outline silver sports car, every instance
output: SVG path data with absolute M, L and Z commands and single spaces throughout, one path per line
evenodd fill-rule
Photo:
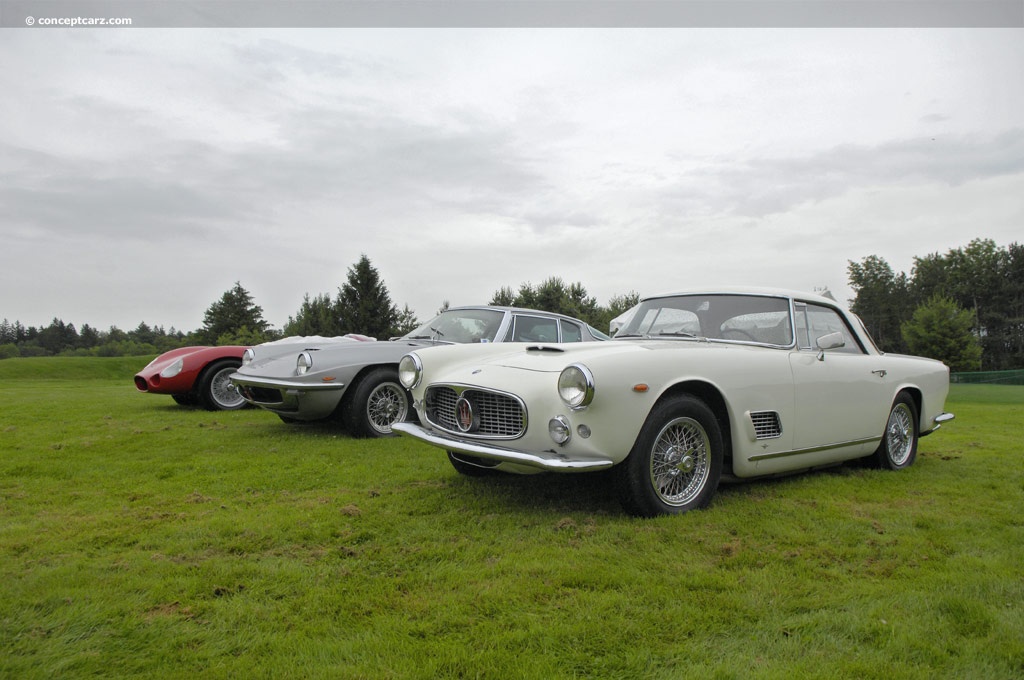
M 411 349 L 424 346 L 500 342 L 565 343 L 607 340 L 608 336 L 577 319 L 553 313 L 508 307 L 479 306 L 451 308 L 404 336 L 389 341 L 334 343 L 311 343 L 284 354 L 276 352 L 262 358 L 257 348 L 248 350 L 243 357 L 241 368 L 229 377 L 247 402 L 278 414 L 285 422 L 331 421 L 340 423 L 354 436 L 378 437 L 390 435 L 392 424 L 415 416 L 408 391 L 398 381 L 398 362 Z

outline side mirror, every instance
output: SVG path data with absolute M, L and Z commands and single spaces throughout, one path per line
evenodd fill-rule
M 846 345 L 842 332 L 834 332 L 818 337 L 816 342 L 819 352 L 817 357 L 819 361 L 824 361 L 825 351 L 840 348 Z

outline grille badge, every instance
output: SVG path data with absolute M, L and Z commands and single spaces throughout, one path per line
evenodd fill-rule
M 469 432 L 473 425 L 474 415 L 471 403 L 464 397 L 460 397 L 456 403 L 456 418 L 459 429 L 463 432 Z

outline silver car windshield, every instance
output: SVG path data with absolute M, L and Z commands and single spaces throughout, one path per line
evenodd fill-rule
M 718 294 L 707 295 L 686 295 L 645 300 L 636 308 L 636 312 L 616 335 L 616 339 L 625 338 L 683 338 L 749 342 L 779 346 L 788 346 L 794 343 L 789 300 L 781 297 Z
M 504 316 L 504 311 L 481 309 L 455 309 L 446 311 L 402 337 L 406 339 L 430 340 L 449 343 L 471 343 L 494 342 Z

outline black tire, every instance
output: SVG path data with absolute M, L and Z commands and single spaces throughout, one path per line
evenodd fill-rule
M 497 473 L 494 462 L 474 456 L 448 451 L 447 453 L 449 461 L 453 467 L 459 474 L 471 477 L 480 477 L 493 475 Z
M 172 398 L 178 405 L 185 406 L 195 406 L 197 402 L 195 395 L 192 393 L 183 393 L 181 394 L 171 394 Z
M 917 408 L 914 402 L 907 393 L 901 392 L 896 398 L 891 409 L 882 438 L 881 443 L 873 456 L 873 464 L 880 469 L 898 470 L 908 467 L 913 464 L 916 458 L 919 437 Z
M 232 374 L 241 366 L 241 361 L 234 359 L 224 359 L 211 363 L 201 376 L 197 393 L 199 404 L 204 408 L 211 411 L 222 411 L 238 410 L 246 406 L 246 402 L 228 378 Z
M 357 437 L 383 437 L 394 436 L 390 426 L 396 422 L 403 422 L 409 419 L 411 412 L 411 397 L 399 382 L 397 367 L 381 367 L 370 370 L 346 395 L 342 405 L 342 421 L 349 433 Z
M 644 517 L 682 513 L 707 506 L 716 492 L 723 468 L 724 447 L 720 424 L 711 409 L 698 398 L 688 395 L 679 395 L 667 399 L 655 407 L 648 417 L 628 457 L 615 468 L 622 506 L 631 514 Z

